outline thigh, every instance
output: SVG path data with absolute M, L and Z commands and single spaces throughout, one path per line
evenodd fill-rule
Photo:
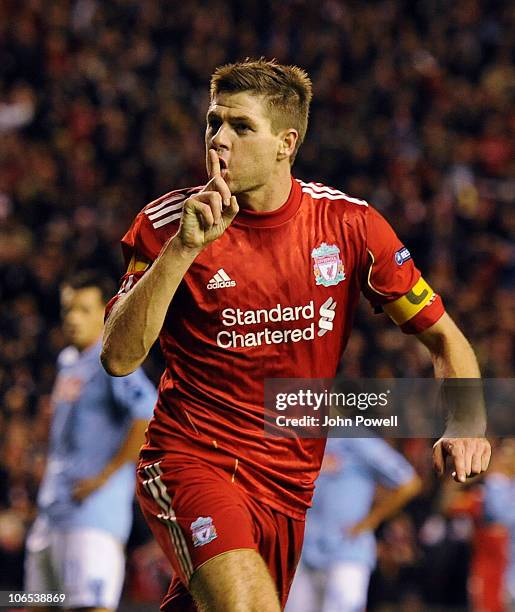
M 274 582 L 262 557 L 254 550 L 231 550 L 211 559 L 204 564 L 194 573 L 190 583 L 190 589 L 197 603 L 199 609 L 203 612 L 218 612 L 222 610 L 226 612 L 280 612 L 281 608 Z
M 170 461 L 164 460 L 139 468 L 137 494 L 143 514 L 154 535 L 170 562 L 176 575 L 187 588 L 195 570 L 215 556 L 232 550 L 257 548 L 250 514 L 243 501 L 236 485 L 224 474 L 201 464 L 177 467 Z
M 66 608 L 90 608 L 113 609 L 117 608 L 123 586 L 125 567 L 125 561 L 123 545 L 112 535 L 101 530 L 86 528 L 78 528 L 70 531 L 53 533 L 51 546 L 52 564 L 59 575 L 61 587 L 66 594 Z
M 47 521 L 44 517 L 38 516 L 31 528 L 28 534 L 26 544 L 26 552 L 24 568 L 24 590 L 30 592 L 35 592 L 58 591 L 60 586 L 58 577 L 55 573 L 51 563 L 51 531 Z
M 60 585 L 58 579 L 53 570 L 50 557 L 50 549 L 46 548 L 41 550 L 35 551 L 27 550 L 26 554 L 25 563 L 24 589 L 28 592 L 37 592 L 60 591 Z
M 300 557 L 303 542 L 305 522 L 301 520 L 297 520 L 280 513 L 265 505 L 258 505 L 254 499 L 252 505 L 254 522 L 257 531 L 258 549 L 268 568 L 277 587 L 281 604 L 284 608 L 286 603 Z
M 364 564 L 355 562 L 338 562 L 330 567 L 328 574 L 326 591 L 324 599 L 323 612 L 362 612 L 366 607 L 368 586 L 370 577 L 370 568 Z

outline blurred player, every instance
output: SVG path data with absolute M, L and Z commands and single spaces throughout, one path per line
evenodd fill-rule
M 383 217 L 368 204 L 327 186 L 292 179 L 291 166 L 306 132 L 312 84 L 303 70 L 261 60 L 221 67 L 213 74 L 205 138 L 209 182 L 205 186 L 172 191 L 143 208 L 122 241 L 128 267 L 117 296 L 109 303 L 102 360 L 109 373 L 122 376 L 137 368 L 159 336 L 167 365 L 160 384 L 158 403 L 138 469 L 138 498 L 152 530 L 171 562 L 176 576 L 162 608 L 182 611 L 196 609 L 189 591 L 202 610 L 273 612 L 284 606 L 301 548 L 305 517 L 324 450 L 324 440 L 265 438 L 263 430 L 264 378 L 333 378 L 348 337 L 361 290 L 376 307 L 382 307 L 406 333 L 415 333 L 431 352 L 437 376 L 479 377 L 478 365 L 470 346 L 444 310 L 441 300 L 421 277 L 408 252 Z M 434 446 L 435 466 L 443 473 L 445 454 L 452 454 L 459 480 L 487 468 L 489 445 L 483 438 L 458 438 L 464 431 L 461 421 L 451 417 L 445 437 Z M 473 429 L 482 436 L 485 424 L 481 414 Z
M 487 520 L 505 527 L 509 535 L 508 558 L 508 565 L 502 588 L 507 610 L 515 610 L 515 438 L 506 438 L 501 443 L 491 470 L 485 479 L 483 493 L 484 514 Z
M 346 439 L 330 439 L 327 445 L 320 475 L 317 481 L 312 507 L 308 513 L 303 551 L 286 608 L 287 612 L 359 612 L 365 609 L 369 579 L 376 562 L 376 545 L 374 531 L 385 520 L 400 510 L 420 489 L 420 480 L 404 457 L 383 440 L 376 438 L 350 438 Z M 384 494 L 374 504 L 374 498 L 378 484 L 391 490 Z
M 113 378 L 107 375 L 99 361 L 105 304 L 112 293 L 111 281 L 92 272 L 82 272 L 62 288 L 61 299 L 64 331 L 70 345 L 60 353 L 57 364 L 58 372 L 52 395 L 54 409 L 50 436 L 48 462 L 38 496 L 39 514 L 28 536 L 25 590 L 44 592 L 55 590 L 66 594 L 65 607 L 69 609 L 113 610 L 117 607 L 123 584 L 125 567 L 124 546 L 131 528 L 135 479 L 134 466 L 156 398 L 155 389 L 140 368 L 125 378 Z

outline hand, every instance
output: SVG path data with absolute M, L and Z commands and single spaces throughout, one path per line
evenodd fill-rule
M 374 526 L 367 516 L 365 518 L 346 530 L 346 534 L 350 536 L 355 537 L 359 535 L 364 532 L 373 531 L 375 530 L 376 526 Z
M 191 249 L 201 249 L 221 236 L 232 222 L 239 209 L 236 198 L 231 193 L 221 174 L 220 162 L 217 153 L 211 148 L 208 152 L 208 167 L 209 181 L 200 193 L 187 199 L 184 205 L 180 226 L 177 236 L 184 248 Z
M 72 494 L 75 501 L 81 502 L 95 491 L 102 487 L 105 483 L 106 479 L 100 475 L 97 476 L 80 480 L 74 486 Z
M 483 437 L 471 438 L 456 438 L 444 436 L 436 442 L 433 448 L 433 463 L 435 471 L 440 475 L 443 475 L 445 471 L 447 455 L 451 457 L 454 464 L 455 471 L 451 474 L 456 482 L 465 482 L 467 477 L 471 477 L 479 474 L 487 469 L 489 464 L 491 453 L 491 449 L 490 444 L 487 439 Z

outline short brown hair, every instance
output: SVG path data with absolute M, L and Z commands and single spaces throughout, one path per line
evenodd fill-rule
M 252 60 L 247 58 L 244 62 L 228 64 L 218 67 L 212 75 L 210 90 L 211 99 L 219 93 L 232 93 L 247 92 L 264 96 L 270 112 L 272 129 L 276 132 L 287 127 L 291 127 L 297 130 L 299 137 L 293 154 L 290 161 L 292 163 L 305 136 L 307 128 L 310 104 L 312 97 L 312 86 L 310 78 L 304 70 L 296 66 L 288 66 L 280 64 L 275 60 L 267 60 L 263 58 Z
M 88 288 L 96 288 L 100 291 L 102 300 L 106 305 L 116 292 L 116 285 L 111 277 L 107 276 L 102 270 L 84 269 L 78 271 L 64 281 L 61 285 L 61 289 L 68 287 L 74 290 L 78 290 Z

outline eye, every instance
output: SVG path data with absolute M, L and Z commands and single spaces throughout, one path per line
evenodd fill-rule
M 250 127 L 248 125 L 241 123 L 234 125 L 236 132 L 241 133 L 245 133 L 249 131 L 250 131 Z
M 215 131 L 219 128 L 221 124 L 220 120 L 214 117 L 208 119 L 207 123 L 208 127 L 208 129 Z

